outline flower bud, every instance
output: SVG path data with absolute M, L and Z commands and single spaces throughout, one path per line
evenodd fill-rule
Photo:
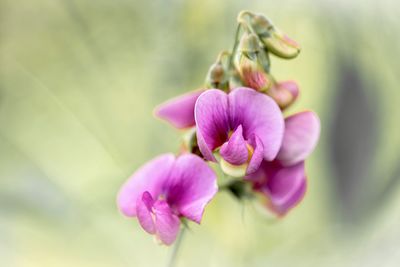
M 282 110 L 286 108 L 292 104 L 296 99 L 297 98 L 299 93 L 299 89 L 297 83 L 293 81 L 283 81 L 285 82 L 280 82 L 273 85 L 271 87 L 266 93 L 268 95 L 273 98 Z
M 260 39 L 263 44 L 270 52 L 279 57 L 289 59 L 296 57 L 300 52 L 300 47 L 298 43 L 291 39 L 285 34 L 275 27 L 265 16 L 261 15 L 251 15 L 250 18 L 251 25 L 254 30 L 258 35 Z
M 211 88 L 215 88 L 224 89 L 227 87 L 227 83 L 226 72 L 221 62 L 219 61 L 218 61 L 213 64 L 210 67 L 207 74 L 205 84 L 206 82 L 206 87 Z
M 245 33 L 241 39 L 238 50 L 243 53 L 249 54 L 250 57 L 255 55 L 262 49 L 259 43 L 260 42 L 258 36 L 255 34 L 249 33 Z
M 261 63 L 267 60 L 267 56 L 262 54 L 264 52 L 260 46 L 258 37 L 254 34 L 245 34 L 242 38 L 238 48 L 238 52 L 235 58 L 235 65 L 242 80 L 244 85 L 259 91 L 267 91 L 271 84 L 271 81 L 268 76 L 264 67 Z M 269 61 L 264 64 L 269 70 Z
M 259 14 L 251 14 L 249 16 L 252 28 L 259 36 L 266 36 L 270 34 L 268 33 L 274 29 L 274 27 L 272 23 L 268 18 L 263 15 Z

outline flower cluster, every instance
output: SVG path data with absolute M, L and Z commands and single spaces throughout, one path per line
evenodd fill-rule
M 230 177 L 231 183 L 219 189 L 228 189 L 239 198 L 247 196 L 256 199 L 261 199 L 266 208 L 281 217 L 302 200 L 307 186 L 304 161 L 312 152 L 318 141 L 320 129 L 320 123 L 317 115 L 309 110 L 285 117 L 283 112 L 297 99 L 299 92 L 298 85 L 293 81 L 276 82 L 270 71 L 270 54 L 287 59 L 296 57 L 300 50 L 298 44 L 280 31 L 265 16 L 245 11 L 239 14 L 234 47 L 231 52 L 223 51 L 208 71 L 203 89 L 190 92 L 166 102 L 156 108 L 155 115 L 167 121 L 175 127 L 187 131 L 181 149 L 180 155 L 165 154 L 155 158 L 136 171 L 121 188 L 118 197 L 118 207 L 126 216 L 137 217 L 144 230 L 154 235 L 163 243 L 168 245 L 174 242 L 179 231 L 182 220 L 187 219 L 200 224 L 205 207 L 218 191 L 217 176 L 208 164 L 216 162 L 225 175 Z

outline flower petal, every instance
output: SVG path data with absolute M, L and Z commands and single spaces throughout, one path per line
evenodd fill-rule
M 284 122 L 282 114 L 278 106 L 273 99 L 263 94 L 251 89 L 242 87 L 234 90 L 229 94 L 229 106 L 230 124 L 233 129 L 241 124 L 243 127 L 243 136 L 247 141 L 253 135 L 258 136 L 264 147 L 264 158 L 267 160 L 272 160 L 276 157 L 282 142 L 284 130 Z
M 158 117 L 167 121 L 177 128 L 184 128 L 191 127 L 195 125 L 194 113 L 194 109 L 196 101 L 201 94 L 205 90 L 196 90 L 176 97 L 165 102 L 160 105 L 155 109 L 154 114 Z
M 156 236 L 160 239 L 162 243 L 168 245 L 172 244 L 175 240 L 179 231 L 180 225 L 180 221 L 178 216 L 173 213 L 170 207 L 165 200 L 160 200 L 155 202 L 153 207 L 155 219 Z
M 284 167 L 276 162 L 270 162 L 263 165 L 267 179 L 261 190 L 269 198 L 271 207 L 274 211 L 281 215 L 285 214 L 290 209 L 302 200 L 306 190 L 306 179 L 304 167 L 304 162 L 301 162 L 295 165 L 288 167 Z
M 192 154 L 184 154 L 177 158 L 174 169 L 167 186 L 168 189 L 166 198 L 171 207 L 177 210 L 179 214 L 184 216 L 193 221 L 200 223 L 205 206 L 214 196 L 218 190 L 215 173 L 201 158 Z
M 239 165 L 243 164 L 248 161 L 249 154 L 246 142 L 243 137 L 243 132 L 242 127 L 240 124 L 231 136 L 228 141 L 223 144 L 220 150 L 221 155 L 225 160 L 231 164 L 235 165 Z
M 149 192 L 144 192 L 142 197 L 138 198 L 137 205 L 137 216 L 140 224 L 144 230 L 150 234 L 155 234 L 158 239 L 164 244 L 169 245 L 175 241 L 179 229 L 180 223 L 179 217 L 175 214 L 173 212 L 168 204 L 165 200 L 160 200 L 154 201 L 152 197 Z
M 154 201 L 150 193 L 146 191 L 146 192 L 143 193 L 142 197 L 137 199 L 136 208 L 136 213 L 140 224 L 144 230 L 150 234 L 154 234 L 156 233 L 156 229 L 154 219 L 151 213 L 152 213 L 152 209 L 154 202 Z
M 214 89 L 210 89 L 201 94 L 197 100 L 195 107 L 195 115 L 197 139 L 200 151 L 207 160 L 216 161 L 212 153 L 214 149 L 222 145 L 227 139 L 229 130 L 228 109 L 228 96 L 220 90 Z
M 123 185 L 118 193 L 117 202 L 119 208 L 124 215 L 132 217 L 136 215 L 136 210 L 137 200 L 146 190 L 156 200 L 161 191 L 163 184 L 168 178 L 176 157 L 172 154 L 163 154 L 148 162 L 133 174 Z
M 253 135 L 253 136 L 249 141 L 250 145 L 254 148 L 254 151 L 246 171 L 246 175 L 252 174 L 258 170 L 261 163 L 262 163 L 264 155 L 264 147 L 260 139 L 255 135 Z
M 295 164 L 304 160 L 309 156 L 314 149 L 318 141 L 320 133 L 320 121 L 317 115 L 313 112 L 309 111 L 298 113 L 289 117 L 285 121 L 285 132 L 282 145 L 277 158 L 283 165 L 287 166 Z

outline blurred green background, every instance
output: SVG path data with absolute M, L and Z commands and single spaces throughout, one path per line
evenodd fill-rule
M 207 71 L 219 51 L 232 46 L 236 14 L 243 9 L 264 13 L 277 25 L 302 45 L 302 54 L 291 62 L 272 57 L 272 72 L 279 80 L 296 79 L 302 89 L 299 101 L 289 109 L 288 114 L 305 109 L 313 109 L 321 116 L 322 132 L 319 146 L 307 163 L 309 186 L 305 200 L 282 220 L 276 221 L 264 218 L 251 203 L 240 203 L 226 193 L 219 194 L 208 207 L 201 226 L 191 224 L 178 257 L 178 266 L 397 266 L 400 261 L 400 221 L 399 158 L 400 76 L 400 4 L 396 1 L 353 0 L 211 1 L 155 0 L 151 1 L 107 0 L 88 1 L 70 0 L 0 0 L 0 266 L 86 266 L 164 266 L 171 251 L 166 247 L 156 245 L 150 236 L 142 230 L 136 220 L 126 219 L 116 209 L 115 198 L 120 185 L 141 164 L 157 154 L 177 150 L 181 134 L 165 123 L 153 119 L 151 113 L 155 105 L 175 95 L 200 87 Z

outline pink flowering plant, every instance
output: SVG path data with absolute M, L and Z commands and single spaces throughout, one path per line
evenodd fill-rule
M 227 190 L 239 199 L 248 198 L 254 201 L 260 201 L 263 206 L 278 217 L 283 216 L 303 199 L 307 186 L 307 179 L 305 171 L 305 160 L 311 154 L 318 142 L 320 131 L 320 122 L 318 117 L 313 111 L 304 111 L 288 116 L 284 112 L 299 96 L 299 87 L 295 81 L 276 81 L 271 73 L 270 54 L 285 59 L 295 58 L 300 52 L 299 45 L 279 30 L 265 16 L 247 11 L 242 11 L 238 16 L 238 25 L 232 51 L 222 51 L 207 73 L 204 87 L 169 100 L 155 109 L 155 115 L 179 129 L 186 129 L 179 155 L 163 154 L 145 164 L 130 177 L 121 188 L 117 200 L 120 211 L 128 217 L 136 217 L 144 230 L 153 235 L 163 244 L 170 245 L 176 240 L 180 230 L 186 228 L 188 220 L 200 224 L 206 206 L 213 198 L 218 191 Z M 217 165 L 230 182 L 218 186 L 216 174 L 209 164 Z

